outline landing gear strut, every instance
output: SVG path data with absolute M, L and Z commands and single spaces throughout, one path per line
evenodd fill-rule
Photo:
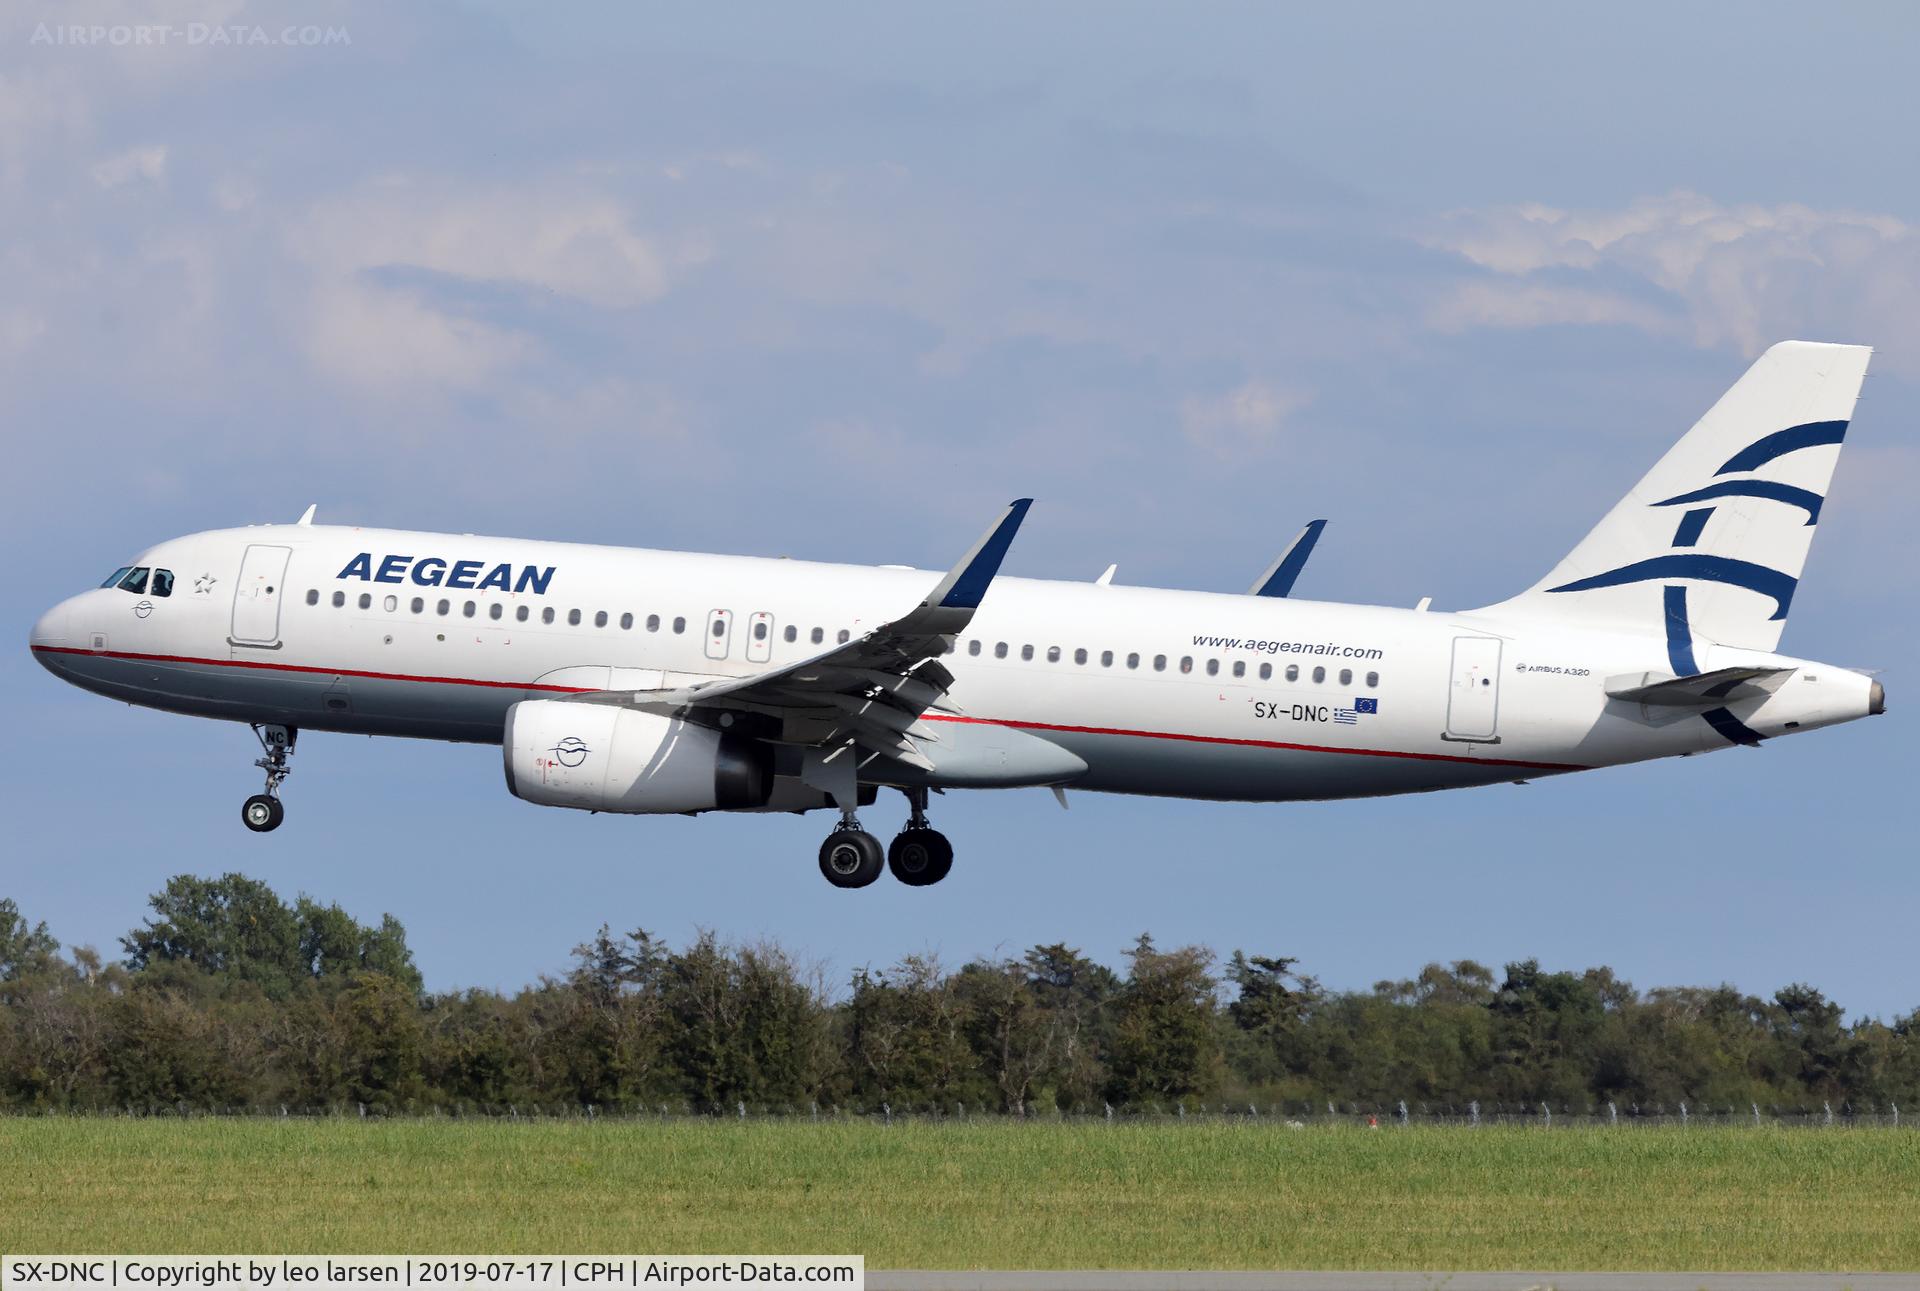
M 243 823 L 253 832 L 268 832 L 278 827 L 284 819 L 284 808 L 278 796 L 279 788 L 291 771 L 289 759 L 297 738 L 297 730 L 287 726 L 255 724 L 251 727 L 266 754 L 253 764 L 266 773 L 265 792 L 247 797 L 242 810 Z
M 908 886 L 928 886 L 939 882 L 950 872 L 953 861 L 953 849 L 946 836 L 931 828 L 925 813 L 929 791 L 924 786 L 902 790 L 909 800 L 910 816 L 907 825 L 895 838 L 888 850 L 887 863 L 895 878 Z

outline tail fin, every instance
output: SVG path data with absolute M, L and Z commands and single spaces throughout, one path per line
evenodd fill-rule
M 1762 651 L 1777 647 L 1871 354 L 1869 347 L 1790 341 L 1774 345 L 1542 581 L 1494 610 L 1666 633 L 1676 673 L 1693 674 L 1693 638 Z

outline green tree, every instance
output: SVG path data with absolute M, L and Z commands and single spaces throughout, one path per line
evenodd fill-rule
M 1165 952 L 1158 950 L 1149 935 L 1143 933 L 1129 953 L 1130 972 L 1115 1001 L 1116 1016 L 1110 1063 L 1110 1091 L 1116 1103 L 1168 1102 L 1208 1094 L 1220 1080 L 1220 1047 L 1216 1025 L 1218 984 L 1211 974 L 1212 952 L 1195 945 Z
M 285 999 L 301 986 L 318 981 L 344 982 L 360 972 L 376 972 L 417 993 L 423 984 L 405 942 L 404 928 L 389 914 L 377 928 L 365 928 L 339 908 L 303 897 L 291 908 L 267 885 L 234 872 L 213 880 L 183 874 L 170 879 L 163 891 L 148 898 L 154 915 L 122 939 L 129 969 L 139 972 L 170 964 L 189 966 L 225 985 L 248 983 L 272 999 Z
M 52 971 L 59 966 L 59 942 L 51 936 L 44 921 L 30 926 L 20 914 L 17 904 L 10 898 L 0 898 L 0 983 L 10 983 Z M 0 990 L 0 999 L 6 999 L 6 993 Z

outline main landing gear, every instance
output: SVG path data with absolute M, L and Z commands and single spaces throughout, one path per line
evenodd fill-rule
M 284 819 L 284 808 L 278 796 L 279 787 L 291 773 L 290 759 L 297 737 L 297 730 L 291 727 L 255 724 L 251 727 L 266 754 L 253 764 L 265 771 L 266 779 L 265 792 L 248 797 L 243 804 L 242 819 L 247 828 L 255 832 L 268 832 L 278 827 Z
M 953 861 L 953 848 L 944 835 L 930 827 L 925 813 L 928 791 L 924 788 L 904 789 L 910 805 L 910 820 L 883 854 L 878 838 L 863 829 L 852 811 L 843 811 L 840 827 L 827 837 L 820 850 L 820 871 L 836 887 L 855 888 L 867 886 L 878 878 L 884 865 L 903 884 L 916 887 L 935 884 L 948 875 Z

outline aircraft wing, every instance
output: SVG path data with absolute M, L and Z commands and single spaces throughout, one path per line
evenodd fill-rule
M 921 602 L 896 619 L 800 661 L 751 676 L 718 680 L 667 690 L 606 692 L 580 697 L 587 702 L 621 703 L 654 712 L 729 725 L 743 718 L 748 732 L 779 743 L 840 749 L 852 744 L 929 771 L 933 765 L 918 750 L 916 741 L 939 742 L 917 719 L 930 708 L 957 711 L 945 699 L 954 678 L 937 657 L 951 651 L 955 635 L 969 625 L 1032 502 L 1019 498 Z
M 1793 668 L 1729 667 L 1701 674 L 1682 677 L 1665 677 L 1657 673 L 1637 673 L 1608 679 L 1605 692 L 1612 698 L 1654 706 L 1708 706 L 1763 696 L 1772 693 Z

